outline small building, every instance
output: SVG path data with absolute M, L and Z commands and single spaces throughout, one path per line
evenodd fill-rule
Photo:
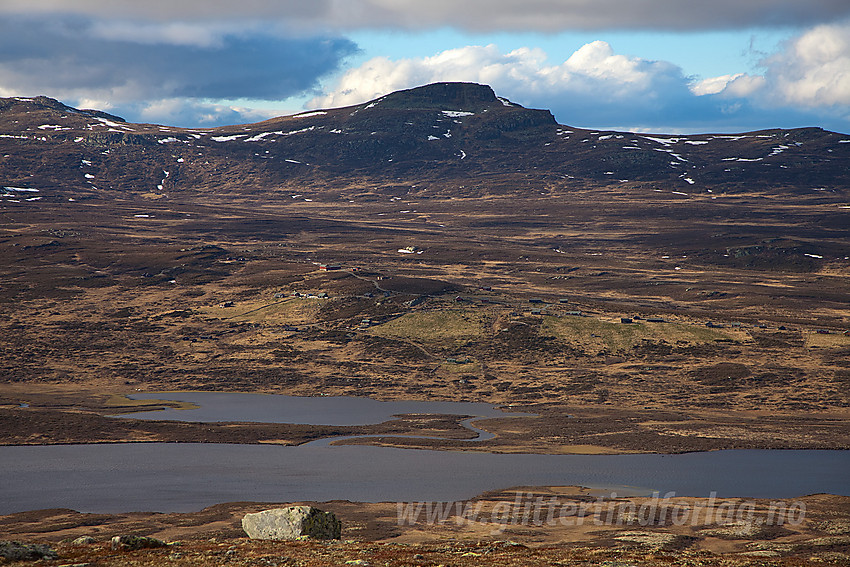
M 536 304 L 540 304 L 544 302 L 542 299 L 538 298 L 532 298 L 528 300 L 529 303 Z
M 317 295 L 318 298 L 328 298 L 328 294 L 325 292 L 319 292 Z
M 567 304 L 569 303 L 569 299 L 565 298 L 560 298 L 559 301 L 559 303 L 563 304 Z
M 281 299 L 287 296 L 286 294 L 282 292 L 279 292 L 274 294 L 274 298 L 277 299 Z
M 652 318 L 647 318 L 646 321 L 649 322 L 664 323 L 666 322 L 665 319 L 657 317 L 650 317 Z
M 831 334 L 829 330 L 827 329 L 817 329 L 815 332 L 818 334 Z
M 706 327 L 711 328 L 724 328 L 724 325 L 714 323 L 710 321 L 706 323 Z
M 226 301 L 222 303 L 221 302 L 220 307 L 225 308 L 233 307 L 236 304 L 232 301 Z
M 632 318 L 625 317 L 621 317 L 619 321 L 623 324 L 631 324 L 634 322 Z
M 319 269 L 322 271 L 335 271 L 340 270 L 342 269 L 340 265 L 336 264 L 320 264 Z

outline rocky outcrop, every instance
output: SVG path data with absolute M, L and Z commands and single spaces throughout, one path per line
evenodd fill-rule
M 13 541 L 0 541 L 0 558 L 9 561 L 29 561 L 43 559 L 57 559 L 58 556 L 55 550 L 44 544 L 25 544 Z
M 161 540 L 151 537 L 127 535 L 114 536 L 111 541 L 111 548 L 114 550 L 121 550 L 125 551 L 152 548 L 166 547 L 168 544 Z
M 341 523 L 333 513 L 323 511 L 310 506 L 294 506 L 290 507 L 265 510 L 257 513 L 250 513 L 243 516 L 242 527 L 251 539 L 290 540 L 305 536 L 317 539 L 339 539 L 341 535 Z

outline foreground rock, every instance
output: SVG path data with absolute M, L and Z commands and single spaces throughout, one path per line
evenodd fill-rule
M 152 548 L 166 547 L 168 544 L 161 540 L 152 537 L 125 535 L 114 536 L 111 541 L 111 546 L 113 550 L 134 550 Z
M 310 506 L 293 506 L 291 507 L 265 510 L 257 513 L 250 513 L 245 515 L 242 520 L 242 527 L 251 539 L 290 540 L 305 536 L 317 539 L 339 539 L 341 535 L 341 523 L 333 513 L 323 511 Z
M 44 559 L 56 559 L 58 556 L 55 550 L 47 545 L 41 544 L 24 544 L 19 542 L 9 541 L 0 541 L 0 559 L 4 559 L 10 561 L 35 560 Z

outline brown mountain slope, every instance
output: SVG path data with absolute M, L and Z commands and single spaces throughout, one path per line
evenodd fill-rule
M 488 86 L 460 83 L 441 83 L 390 94 L 365 104 L 282 117 L 255 124 L 206 129 L 188 129 L 130 123 L 101 112 L 76 110 L 46 97 L 0 99 L 0 186 L 38 189 L 41 199 L 66 199 L 134 193 L 262 194 L 271 199 L 277 191 L 294 191 L 324 200 L 341 200 L 344 187 L 367 185 L 405 194 L 476 196 L 510 193 L 537 194 L 541 190 L 618 185 L 633 189 L 662 187 L 692 194 L 753 191 L 810 193 L 816 191 L 846 195 L 850 180 L 850 137 L 818 129 L 772 130 L 735 135 L 669 136 L 590 131 L 558 125 L 548 111 L 526 109 L 496 96 Z

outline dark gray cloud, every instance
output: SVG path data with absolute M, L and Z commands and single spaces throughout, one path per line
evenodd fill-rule
M 692 30 L 725 29 L 759 26 L 806 26 L 835 20 L 850 16 L 850 2 L 843 0 L 467 0 L 428 0 L 242 0 L 236 3 L 204 0 L 108 0 L 4 0 L 0 13 L 39 13 L 72 12 L 98 18 L 161 21 L 210 21 L 259 20 L 283 23 L 293 28 L 348 30 L 370 28 L 426 29 L 448 27 L 479 31 L 544 31 L 636 29 Z
M 197 99 L 224 99 L 243 98 L 281 100 L 316 89 L 319 78 L 337 69 L 346 57 L 357 52 L 357 45 L 345 38 L 323 37 L 279 37 L 271 29 L 257 28 L 192 35 L 166 34 L 147 41 L 127 26 L 123 35 L 132 39 L 123 39 L 120 34 L 108 34 L 108 25 L 78 16 L 49 17 L 0 17 L 0 91 L 104 100 L 116 103 L 173 97 L 185 97 Z

